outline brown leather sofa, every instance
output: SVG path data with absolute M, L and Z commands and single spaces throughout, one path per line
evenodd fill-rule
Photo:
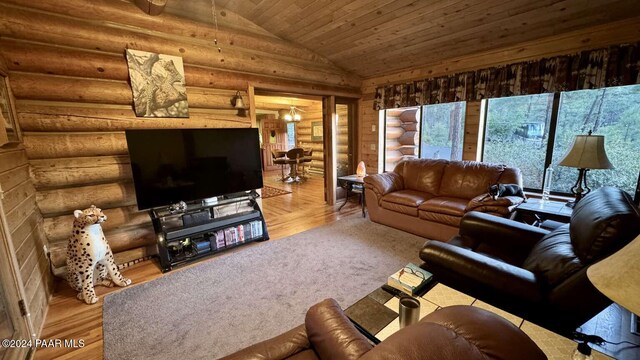
M 436 241 L 427 241 L 420 254 L 423 261 L 422 267 L 434 274 L 438 281 L 472 296 L 562 334 L 567 335 L 611 304 L 611 300 L 600 293 L 587 278 L 587 268 L 622 248 L 640 233 L 640 210 L 634 204 L 630 196 L 620 189 L 605 187 L 592 192 L 582 199 L 575 207 L 569 223 L 550 231 L 511 220 L 474 212 L 468 213 L 461 222 L 460 234 L 447 243 Z
M 294 359 L 298 360 L 315 359 L 409 360 L 510 359 L 543 359 L 547 358 L 537 345 L 518 328 L 503 318 L 485 310 L 468 306 L 453 306 L 438 310 L 422 319 L 418 324 L 402 329 L 374 347 L 353 325 L 333 299 L 327 299 L 310 308 L 305 319 L 305 323 L 279 336 L 251 346 L 224 358 L 224 360 L 256 359 L 267 360 Z
M 508 217 L 516 206 L 522 202 L 524 198 L 513 196 L 502 197 L 495 200 L 488 196 L 488 187 L 496 183 L 517 184 L 522 188 L 522 176 L 519 169 L 498 165 L 469 161 L 453 161 L 429 159 L 404 160 L 398 164 L 393 172 L 371 175 L 364 178 L 365 186 L 365 198 L 370 219 L 375 222 L 396 228 L 431 239 L 446 241 L 458 232 L 458 227 L 463 214 L 473 210 Z

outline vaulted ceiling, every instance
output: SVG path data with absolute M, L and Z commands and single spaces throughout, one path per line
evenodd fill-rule
M 226 10 L 257 25 L 272 34 L 303 46 L 329 59 L 339 66 L 364 78 L 374 77 L 482 51 L 498 48 L 608 22 L 640 15 L 638 0 L 352 0 L 215 0 L 219 11 Z M 203 20 L 211 19 L 211 0 L 170 0 L 168 8 L 192 18 Z M 178 11 L 179 3 L 188 3 L 190 10 Z

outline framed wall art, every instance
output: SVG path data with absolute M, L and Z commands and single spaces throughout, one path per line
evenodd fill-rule
M 316 122 L 312 122 L 311 127 L 312 125 L 312 133 L 311 140 L 314 141 L 322 141 L 323 137 L 323 129 L 321 120 Z
M 136 116 L 143 117 L 177 117 L 184 118 L 189 117 L 183 62 L 181 57 L 153 53 L 127 49 L 126 54 Z

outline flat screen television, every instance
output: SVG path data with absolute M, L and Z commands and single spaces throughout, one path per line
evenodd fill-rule
M 138 206 L 140 210 L 170 205 L 183 201 L 191 201 L 257 189 L 263 186 L 258 129 L 252 128 L 232 129 L 170 129 L 148 130 L 126 130 L 126 136 Z

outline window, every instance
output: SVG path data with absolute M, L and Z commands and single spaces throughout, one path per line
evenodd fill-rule
M 287 149 L 292 149 L 296 147 L 296 140 L 295 123 L 291 122 L 287 122 L 286 124 L 287 134 Z
M 615 168 L 608 170 L 589 170 L 588 175 L 588 185 L 592 188 L 598 188 L 604 186 L 614 186 L 634 195 L 640 169 L 640 85 L 634 85 L 581 91 L 565 92 L 561 94 L 552 160 L 554 171 L 554 176 L 552 180 L 552 191 L 567 193 L 575 183 L 578 175 L 577 169 L 557 165 L 567 152 L 573 143 L 576 134 L 587 134 L 590 129 L 596 135 L 605 135 L 605 147 L 608 158 Z
M 546 167 L 552 166 L 554 170 L 552 185 L 553 192 L 568 195 L 578 176 L 577 169 L 557 165 L 572 145 L 576 135 L 585 135 L 591 130 L 593 135 L 605 135 L 605 147 L 608 157 L 615 168 L 610 170 L 589 170 L 588 175 L 588 183 L 591 188 L 606 186 L 614 186 L 633 194 L 638 183 L 640 168 L 640 123 L 640 85 L 565 92 L 555 95 L 559 101 L 554 101 L 554 94 L 546 94 L 492 99 L 488 100 L 486 116 L 486 127 L 482 160 L 486 162 L 501 163 L 520 168 L 523 174 L 524 186 L 530 190 L 541 190 Z
M 428 105 L 417 107 L 390 109 L 384 110 L 384 144 L 383 171 L 392 171 L 401 160 L 415 158 L 427 158 L 457 160 L 462 160 L 464 136 L 464 122 L 466 106 L 465 102 Z
M 420 143 L 420 158 L 442 159 L 453 160 L 462 160 L 463 143 L 464 135 L 464 117 L 466 106 L 466 102 L 449 103 L 432 105 L 426 105 L 422 107 L 422 125 Z
M 545 169 L 545 164 L 554 94 L 540 94 L 492 99 L 488 100 L 485 136 L 482 161 L 506 165 L 519 168 L 522 172 L 523 176 L 524 187 L 528 189 L 541 189 L 543 176 Z

